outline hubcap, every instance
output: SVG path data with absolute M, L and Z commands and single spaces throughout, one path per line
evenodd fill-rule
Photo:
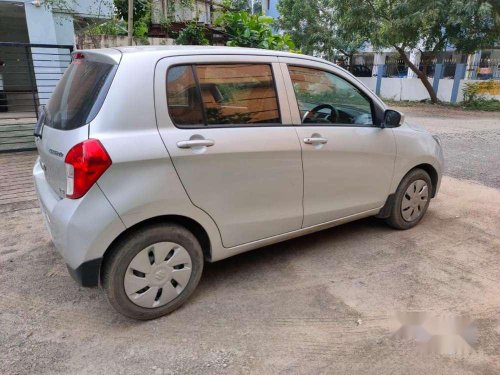
M 404 220 L 409 222 L 413 221 L 417 219 L 421 216 L 429 197 L 428 188 L 427 183 L 423 180 L 416 180 L 410 184 L 405 193 L 402 200 L 401 209 L 402 216 Z
M 125 291 L 129 299 L 136 305 L 147 308 L 154 308 L 162 306 L 168 303 L 178 296 L 182 292 L 189 282 L 192 271 L 192 265 L 191 258 L 187 250 L 178 244 L 171 242 L 162 242 L 151 245 L 142 250 L 133 258 L 126 271 L 124 279 L 124 285 Z

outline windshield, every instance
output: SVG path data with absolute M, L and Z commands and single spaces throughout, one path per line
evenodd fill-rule
M 57 86 L 46 108 L 46 115 L 45 125 L 56 129 L 65 130 L 71 130 L 82 126 L 90 122 L 97 114 L 102 104 L 102 100 L 105 96 L 111 80 L 115 65 L 101 62 L 91 61 L 84 59 L 77 59 L 72 62 L 64 74 Z

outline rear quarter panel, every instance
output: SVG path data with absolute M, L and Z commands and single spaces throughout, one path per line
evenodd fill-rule
M 209 216 L 191 203 L 179 179 L 157 129 L 155 114 L 153 85 L 155 64 L 157 60 L 147 56 L 142 57 L 131 54 L 124 54 L 120 65 L 101 111 L 90 125 L 89 136 L 100 140 L 112 159 L 112 165 L 98 181 L 99 186 L 127 228 L 151 218 L 166 215 L 180 215 L 188 217 L 196 221 L 205 228 L 210 239 L 212 249 L 221 247 L 220 235 L 216 225 Z

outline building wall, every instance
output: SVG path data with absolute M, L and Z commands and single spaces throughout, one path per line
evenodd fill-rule
M 0 3 L 8 4 L 17 7 L 24 7 L 28 39 L 20 36 L 18 30 L 19 40 L 12 40 L 11 36 L 9 41 L 24 42 L 43 44 L 74 44 L 74 30 L 73 21 L 74 17 L 79 17 L 100 18 L 104 19 L 112 16 L 113 9 L 112 0 L 67 0 L 64 6 L 52 9 L 48 8 L 40 2 L 36 0 L 32 2 L 0 0 Z M 0 41 L 4 41 L 17 27 L 8 22 L 9 12 L 6 15 L 2 14 L 2 24 L 6 23 L 11 31 L 4 33 L 0 33 Z
M 9 1 L 0 0 L 0 41 L 7 42 L 18 42 L 25 43 L 29 42 L 29 38 L 27 30 L 24 8 L 22 3 L 17 3 Z
M 99 18 L 104 19 L 111 18 L 113 14 L 113 0 L 66 0 L 65 4 L 54 8 L 54 13 L 69 13 L 79 17 Z
M 103 35 L 92 37 L 79 35 L 77 38 L 77 48 L 80 49 L 111 48 L 116 47 L 123 47 L 129 45 L 128 36 L 119 36 Z M 175 45 L 175 40 L 171 38 L 163 38 L 147 37 L 148 45 Z M 135 45 L 144 45 L 144 39 L 134 38 L 132 44 Z
M 222 3 L 222 0 L 197 0 L 193 1 L 192 5 L 182 6 L 179 0 L 168 0 L 170 3 L 165 0 L 152 0 L 152 24 L 157 25 L 161 24 L 162 20 L 171 19 L 175 22 L 180 22 L 193 21 L 202 22 L 211 25 L 217 16 L 211 12 L 211 3 L 215 6 Z M 172 9 L 173 4 L 174 14 L 169 13 Z
M 269 16 L 275 18 L 273 19 L 278 19 L 279 17 L 279 13 L 277 9 L 277 5 L 279 0 L 262 0 L 262 9 L 266 16 Z
M 69 0 L 62 6 L 52 9 L 45 6 L 39 0 L 31 1 L 10 1 L 0 0 L 1 19 L 0 24 L 0 41 L 36 44 L 55 45 L 65 45 L 72 48 L 75 44 L 74 18 L 84 17 L 104 19 L 113 16 L 112 0 Z M 33 47 L 28 51 L 23 47 L 5 47 L 19 54 L 19 69 L 25 69 L 19 74 L 12 74 L 11 70 L 17 67 L 9 66 L 10 72 L 0 79 L 4 91 L 31 92 L 35 83 L 40 104 L 45 104 L 69 62 L 69 48 L 61 49 L 57 48 Z M 27 52 L 31 52 L 33 63 L 28 63 L 26 56 Z M 8 94 L 10 102 L 16 99 L 13 94 Z M 28 68 L 31 64 L 35 68 Z
M 28 65 L 25 48 L 19 47 L 4 47 L 0 46 L 0 61 L 2 61 L 0 68 L 0 90 L 11 91 L 27 89 L 31 87 L 27 65 Z M 25 16 L 24 7 L 12 2 L 0 1 L 0 41 L 5 42 L 29 43 L 29 38 Z

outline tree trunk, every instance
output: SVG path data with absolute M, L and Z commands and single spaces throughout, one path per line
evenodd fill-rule
M 400 55 L 401 58 L 405 63 L 417 76 L 419 78 L 429 94 L 432 104 L 436 104 L 438 101 L 437 96 L 425 73 L 421 72 L 418 67 L 414 65 L 406 55 L 405 50 L 397 46 L 394 46 Z
M 128 0 L 128 43 L 131 47 L 133 44 L 133 0 Z

